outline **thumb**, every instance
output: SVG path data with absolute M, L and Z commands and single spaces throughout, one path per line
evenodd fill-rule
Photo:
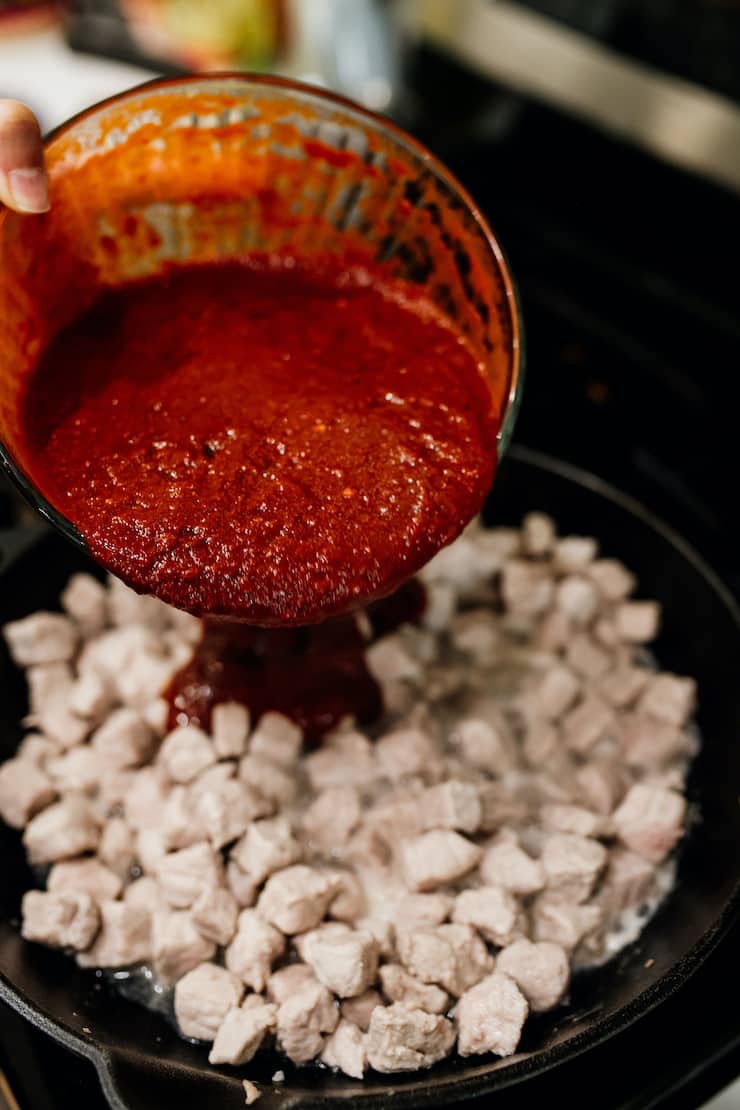
M 29 108 L 13 100 L 0 99 L 0 201 L 20 212 L 37 213 L 47 211 L 49 207 L 47 180 L 43 162 L 43 150 L 38 122 Z

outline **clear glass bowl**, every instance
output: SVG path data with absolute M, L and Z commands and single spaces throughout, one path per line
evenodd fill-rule
M 55 333 L 88 306 L 103 288 L 156 273 L 171 263 L 203 263 L 237 258 L 252 251 L 332 254 L 386 264 L 392 275 L 421 285 L 467 338 L 486 370 L 500 419 L 499 454 L 510 440 L 520 400 L 523 370 L 522 327 L 514 282 L 497 239 L 465 190 L 431 153 L 392 123 L 328 92 L 282 79 L 227 74 L 154 81 L 94 106 L 60 127 L 46 142 L 52 209 L 40 217 L 23 217 L 6 210 L 0 211 L 0 457 L 13 480 L 34 507 L 70 539 L 85 547 L 80 533 L 34 486 L 18 417 L 27 372 Z

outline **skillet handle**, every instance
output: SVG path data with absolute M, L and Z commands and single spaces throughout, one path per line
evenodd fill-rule
M 173 1066 L 164 1059 L 156 1064 L 122 1053 L 109 1051 L 95 1060 L 104 1094 L 113 1110 L 180 1110 L 188 1105 L 211 1110 L 245 1110 L 245 1097 L 241 1080 L 235 1076 L 196 1067 Z M 259 1110 L 301 1110 L 311 1104 L 316 1105 L 315 1100 L 306 1100 L 301 1093 L 283 1090 L 277 1085 L 257 1084 L 262 1092 L 258 1104 Z M 250 1070 L 245 1068 L 245 1079 Z

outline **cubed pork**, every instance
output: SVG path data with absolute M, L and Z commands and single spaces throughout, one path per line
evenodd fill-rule
M 421 815 L 422 825 L 425 829 L 452 829 L 470 833 L 476 832 L 481 824 L 482 810 L 478 787 L 474 784 L 450 779 L 445 782 L 425 789 L 417 799 Z
M 102 901 L 99 905 L 101 927 L 92 946 L 77 955 L 77 962 L 84 968 L 121 968 L 146 962 L 152 957 L 152 921 L 150 913 L 145 909 L 134 904 L 118 901 Z
M 97 859 L 91 857 L 87 858 L 60 861 L 52 866 L 47 877 L 47 889 L 53 893 L 82 892 L 90 894 L 96 902 L 117 899 L 122 889 L 122 879 Z
M 481 876 L 486 883 L 503 888 L 514 894 L 526 896 L 535 893 L 545 886 L 545 875 L 541 862 L 532 858 L 519 844 L 516 838 L 508 834 L 499 834 L 486 849 L 481 861 L 480 868 Z
M 656 874 L 655 865 L 649 860 L 638 854 L 617 847 L 610 853 L 608 865 L 603 886 L 603 895 L 602 900 L 612 914 L 618 914 L 627 909 L 639 905 L 649 894 L 655 882 Z
M 566 613 L 562 609 L 554 608 L 544 614 L 535 634 L 534 641 L 536 646 L 542 651 L 551 654 L 561 653 L 565 648 L 572 632 L 572 624 Z
M 159 766 L 147 766 L 135 772 L 122 798 L 126 819 L 130 826 L 136 830 L 143 830 L 159 823 L 171 788 L 171 784 L 163 768 Z
M 264 800 L 250 787 L 240 780 L 228 779 L 213 789 L 201 791 L 197 797 L 195 809 L 197 819 L 196 826 L 202 828 L 215 849 L 220 849 L 244 835 L 252 822 L 265 813 Z
M 546 1011 L 557 1005 L 564 996 L 570 982 L 570 969 L 568 957 L 563 947 L 550 942 L 533 943 L 527 939 L 522 938 L 504 948 L 497 958 L 496 971 L 506 973 L 517 985 L 526 999 L 532 1012 Z
M 317 981 L 313 971 L 306 963 L 289 964 L 270 975 L 267 984 L 267 993 L 270 1000 L 280 1005 L 310 981 Z
M 663 719 L 654 718 L 641 710 L 636 712 L 625 714 L 620 723 L 621 745 L 625 760 L 630 766 L 648 769 L 659 769 L 674 760 L 689 754 L 689 743 L 685 734 L 674 724 Z
M 53 801 L 58 793 L 49 775 L 39 766 L 27 758 L 14 758 L 6 761 L 0 767 L 0 815 L 5 822 L 12 827 L 18 829 L 25 827 L 30 820 Z
M 339 1009 L 329 990 L 316 980 L 307 982 L 279 1006 L 277 1016 L 277 1041 L 279 1049 L 296 1064 L 307 1063 L 321 1053 L 324 1043 L 324 1035 L 334 1032 L 339 1020 Z
M 367 1053 L 370 1066 L 382 1073 L 416 1070 L 430 1067 L 450 1052 L 455 1040 L 455 1029 L 448 1019 L 440 1015 L 431 1014 L 419 1009 L 412 1009 L 402 1004 L 395 1003 L 387 1007 L 378 1007 L 373 1011 L 367 1035 Z
M 353 998 L 344 999 L 341 1004 L 341 1011 L 342 1017 L 356 1025 L 363 1032 L 367 1032 L 373 1010 L 378 1006 L 384 1004 L 380 995 L 375 989 L 370 989 Z
M 502 887 L 490 886 L 483 886 L 462 891 L 456 897 L 452 918 L 454 922 L 472 926 L 480 932 L 482 936 L 495 945 L 502 946 L 509 944 L 523 932 L 523 917 L 519 904 L 510 892 Z
M 686 809 L 686 802 L 684 797 L 672 790 L 645 784 L 637 783 L 631 787 L 613 815 L 614 825 L 618 836 L 624 845 L 652 862 L 658 862 L 672 851 L 683 832 Z
M 155 741 L 152 732 L 137 711 L 126 706 L 113 711 L 92 735 L 90 742 L 93 750 L 98 753 L 102 763 L 108 768 L 122 768 L 140 765 L 152 756 Z
M 549 554 L 553 549 L 557 536 L 555 524 L 551 517 L 541 512 L 530 512 L 524 518 L 522 523 L 521 536 L 522 550 L 531 557 L 539 557 Z
M 560 803 L 550 803 L 542 806 L 540 813 L 540 818 L 544 831 L 570 833 L 585 837 L 598 837 L 604 834 L 608 827 L 602 816 L 582 806 Z
M 174 998 L 174 1010 L 179 1029 L 184 1036 L 207 1041 L 213 1041 L 227 1013 L 238 1006 L 244 994 L 244 985 L 226 969 L 208 961 L 199 965 L 184 975 L 175 985 Z
M 106 821 L 101 833 L 97 853 L 101 861 L 116 874 L 123 879 L 127 878 L 135 861 L 135 841 L 134 832 L 123 817 L 114 817 Z
M 496 971 L 467 990 L 459 1000 L 455 1014 L 458 1031 L 458 1052 L 463 1056 L 493 1052 L 500 1056 L 508 1056 L 515 1052 L 520 1039 L 521 1031 L 529 1011 L 528 1003 L 516 983 L 506 974 Z
M 614 760 L 590 760 L 575 772 L 575 776 L 580 795 L 585 803 L 595 811 L 603 815 L 610 814 L 623 795 L 625 786 L 625 775 L 622 769 Z
M 421 928 L 397 931 L 397 946 L 400 960 L 409 972 L 423 982 L 439 984 L 450 993 L 457 996 L 484 977 L 491 970 L 492 961 L 483 942 L 471 926 L 464 924 L 450 924 L 429 928 Z
M 236 932 L 239 909 L 239 904 L 231 891 L 223 886 L 209 886 L 203 890 L 193 904 L 191 911 L 192 920 L 199 932 L 208 939 L 221 946 L 226 946 L 232 939 Z
M 479 717 L 465 717 L 456 724 L 450 735 L 451 743 L 456 746 L 464 760 L 472 766 L 495 776 L 503 776 L 516 764 L 516 753 L 511 731 L 502 714 L 490 714 L 486 719 Z
M 553 567 L 555 571 L 564 575 L 577 573 L 586 570 L 596 557 L 597 551 L 597 543 L 592 537 L 568 536 L 556 541 L 553 556 Z
M 239 778 L 255 791 L 277 806 L 287 805 L 295 796 L 297 789 L 297 783 L 294 775 L 279 764 L 262 755 L 253 754 L 249 754 L 242 757 L 239 763 Z
M 350 836 L 359 823 L 361 815 L 359 794 L 357 788 L 351 785 L 339 785 L 322 790 L 305 811 L 302 821 L 303 833 L 314 849 L 327 856 L 340 854 Z
M 424 983 L 413 976 L 400 964 L 388 963 L 379 968 L 379 977 L 384 995 L 391 1002 L 397 1002 L 412 1008 L 436 1014 L 445 1013 L 449 1006 L 449 995 L 436 985 Z
M 337 996 L 344 998 L 356 996 L 368 989 L 375 979 L 379 953 L 378 944 L 370 934 L 362 930 L 351 929 L 340 923 L 329 923 L 307 933 L 300 938 L 299 949 L 301 957 L 312 969 L 317 979 Z
M 403 876 L 408 888 L 415 891 L 425 891 L 460 878 L 473 869 L 480 861 L 483 852 L 478 846 L 452 830 L 435 829 L 401 842 L 400 847 L 400 859 Z
M 304 932 L 317 926 L 324 916 L 338 889 L 336 880 L 316 869 L 300 864 L 296 864 L 275 873 L 267 881 L 258 901 L 258 910 L 265 919 L 288 935 Z
M 160 815 L 164 844 L 168 850 L 179 850 L 206 839 L 206 831 L 196 811 L 194 801 L 187 787 L 178 784 L 172 788 L 167 797 Z
M 47 945 L 52 947 L 82 951 L 90 946 L 99 930 L 100 914 L 96 903 L 92 897 L 84 891 L 52 892 L 29 890 L 23 895 L 21 933 L 26 940 Z
M 183 909 L 192 906 L 204 889 L 220 885 L 222 877 L 222 860 L 209 843 L 202 841 L 185 848 L 166 854 L 160 862 L 156 874 L 164 896 L 172 907 Z
M 563 740 L 568 749 L 580 755 L 586 754 L 606 735 L 617 728 L 613 709 L 596 695 L 588 693 L 582 701 L 563 718 L 562 726 Z
M 195 925 L 189 912 L 188 911 L 155 911 L 152 918 L 152 945 L 153 967 L 161 983 L 165 985 L 172 985 L 200 964 L 211 961 L 216 953 L 216 945 L 201 934 Z
M 288 768 L 294 767 L 301 753 L 303 735 L 300 727 L 282 714 L 275 712 L 267 712 L 261 717 L 250 739 L 249 750 L 251 754 L 263 757 Z
M 211 718 L 211 733 L 214 749 L 218 759 L 239 758 L 246 752 L 246 748 L 250 725 L 250 718 L 248 709 L 240 703 L 234 702 L 225 702 L 213 706 Z
M 256 884 L 260 884 L 271 874 L 298 861 L 302 855 L 301 846 L 292 834 L 289 822 L 285 818 L 279 817 L 272 819 L 258 820 L 251 824 L 244 835 L 233 847 L 230 854 L 232 859 L 248 874 Z
M 244 870 L 234 859 L 229 859 L 226 865 L 226 885 L 235 898 L 240 907 L 252 907 L 256 901 L 258 885 L 249 873 Z
M 658 632 L 660 621 L 660 607 L 658 603 L 653 601 L 634 601 L 621 603 L 615 608 L 614 618 L 617 635 L 621 641 L 639 644 L 650 642 L 655 638 Z
M 546 876 L 549 895 L 552 899 L 578 903 L 587 901 L 599 876 L 607 862 L 607 852 L 603 845 L 591 838 L 567 833 L 553 833 L 545 838 L 541 860 Z
M 644 668 L 626 663 L 609 671 L 599 682 L 598 689 L 601 696 L 611 705 L 618 708 L 624 708 L 634 703 L 645 687 L 650 678 L 650 672 Z
M 97 789 L 103 774 L 103 769 L 98 753 L 87 745 L 79 745 L 60 755 L 47 760 L 45 768 L 57 792 L 62 795 L 69 792 L 92 793 Z
M 648 715 L 679 727 L 683 726 L 694 710 L 696 699 L 696 684 L 695 680 L 670 674 L 655 674 L 650 676 L 639 702 L 638 710 Z
M 588 577 L 593 581 L 604 599 L 609 602 L 620 602 L 634 590 L 636 583 L 634 575 L 617 559 L 604 558 L 593 561 L 587 568 Z
M 407 775 L 424 775 L 439 757 L 432 737 L 420 729 L 407 728 L 387 733 L 376 742 L 375 750 L 379 766 L 383 774 L 392 779 L 397 779 Z
M 545 894 L 540 896 L 535 900 L 532 910 L 533 937 L 538 942 L 551 942 L 569 951 L 573 951 L 583 939 L 599 928 L 603 919 L 603 911 L 597 904 L 578 904 L 554 901 Z
M 80 675 L 70 687 L 68 704 L 71 711 L 81 717 L 87 719 L 92 723 L 97 723 L 111 707 L 114 701 L 114 693 L 109 682 L 104 677 L 93 671 L 89 671 Z
M 99 834 L 99 825 L 91 803 L 81 797 L 73 795 L 50 805 L 34 816 L 26 827 L 23 836 L 23 842 L 29 861 L 33 864 L 50 863 L 96 850 Z
M 78 573 L 71 576 L 60 595 L 60 600 L 62 607 L 78 626 L 82 635 L 87 638 L 98 634 L 105 626 L 107 619 L 107 593 L 103 584 L 91 575 L 83 573 Z
M 593 682 L 598 680 L 607 674 L 613 665 L 612 655 L 606 650 L 588 633 L 582 632 L 571 637 L 566 648 L 565 657 L 570 668 L 583 679 Z
M 218 1030 L 208 1058 L 211 1065 L 228 1064 L 234 1066 L 242 1066 L 253 1058 L 267 1035 L 275 1030 L 277 1021 L 276 1008 L 271 1002 L 263 1005 L 230 1009 L 225 1016 Z
M 330 903 L 327 913 L 334 920 L 352 923 L 365 913 L 367 907 L 364 889 L 355 873 L 348 870 L 332 869 L 327 871 L 328 877 L 336 883 L 337 891 Z
M 282 954 L 285 946 L 285 940 L 281 932 L 265 921 L 257 911 L 252 909 L 244 909 L 239 915 L 236 934 L 224 953 L 226 967 L 255 992 L 263 991 L 270 975 L 273 961 Z
M 5 624 L 2 631 L 13 661 L 20 666 L 27 667 L 33 665 L 66 662 L 72 658 L 77 646 L 79 633 L 73 621 L 63 614 L 39 611 L 27 617 Z
M 321 1056 L 322 1062 L 328 1066 L 336 1069 L 353 1078 L 362 1079 L 367 1063 L 367 1055 L 365 1038 L 358 1026 L 344 1019 L 340 1019 L 336 1029 L 326 1040 Z
M 454 896 L 439 892 L 429 893 L 406 894 L 397 904 L 394 918 L 400 927 L 410 929 L 419 926 L 431 926 L 442 924 L 449 916 L 452 911 L 455 901 Z
M 555 590 L 555 605 L 564 612 L 575 627 L 582 627 L 588 624 L 595 616 L 599 605 L 599 596 L 594 583 L 587 578 L 579 575 L 573 574 L 565 577 L 559 582 Z
M 188 783 L 195 779 L 204 769 L 216 762 L 216 753 L 212 744 L 205 732 L 193 725 L 185 725 L 177 728 L 164 738 L 158 754 L 158 760 L 172 780 L 181 783 Z
M 366 737 L 355 730 L 328 737 L 321 746 L 307 756 L 304 761 L 304 767 L 312 787 L 316 790 L 339 785 L 354 785 L 363 787 L 377 777 L 378 771 L 372 746 Z
M 581 688 L 581 682 L 568 667 L 557 665 L 547 669 L 542 676 L 534 693 L 534 701 L 538 711 L 546 720 L 554 721 L 560 718 L 570 707 L 580 694 Z

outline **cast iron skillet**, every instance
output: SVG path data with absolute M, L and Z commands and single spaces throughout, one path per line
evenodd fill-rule
M 664 624 L 656 650 L 662 666 L 697 677 L 700 689 L 699 720 L 705 742 L 691 777 L 690 792 L 700 812 L 681 855 L 678 887 L 636 943 L 614 963 L 575 982 L 568 1005 L 527 1023 L 521 1054 L 507 1061 L 486 1057 L 447 1061 L 426 1073 L 391 1077 L 371 1075 L 361 1085 L 316 1068 L 292 1069 L 276 1056 L 247 1066 L 248 1077 L 268 1084 L 275 1069 L 285 1070 L 285 1083 L 267 1089 L 259 1106 L 265 1110 L 332 1106 L 352 1099 L 368 1109 L 388 1105 L 392 1095 L 394 1107 L 441 1106 L 523 1080 L 582 1052 L 630 1024 L 672 993 L 698 967 L 737 912 L 740 870 L 740 690 L 736 668 L 740 653 L 740 613 L 725 589 L 691 549 L 641 507 L 581 471 L 516 447 L 506 459 L 486 513 L 491 522 L 516 523 L 529 508 L 552 511 L 564 530 L 599 536 L 604 552 L 624 559 L 639 575 L 641 593 L 664 603 Z M 244 1107 L 241 1075 L 235 1070 L 210 1068 L 203 1048 L 182 1041 L 164 1019 L 116 996 L 94 973 L 79 971 L 70 959 L 21 940 L 16 927 L 21 894 L 33 881 L 24 863 L 18 834 L 1 828 L 2 878 L 0 885 L 0 996 L 51 1036 L 94 1061 L 110 1105 L 121 1110 L 168 1110 L 185 1104 L 227 1110 Z M 86 565 L 84 557 L 54 533 L 44 532 L 22 550 L 8 553 L 0 574 L 0 619 L 4 621 L 53 604 L 69 573 Z M 0 712 L 0 756 L 9 756 L 18 740 L 25 699 L 24 683 L 4 652 L 0 658 L 3 696 Z

